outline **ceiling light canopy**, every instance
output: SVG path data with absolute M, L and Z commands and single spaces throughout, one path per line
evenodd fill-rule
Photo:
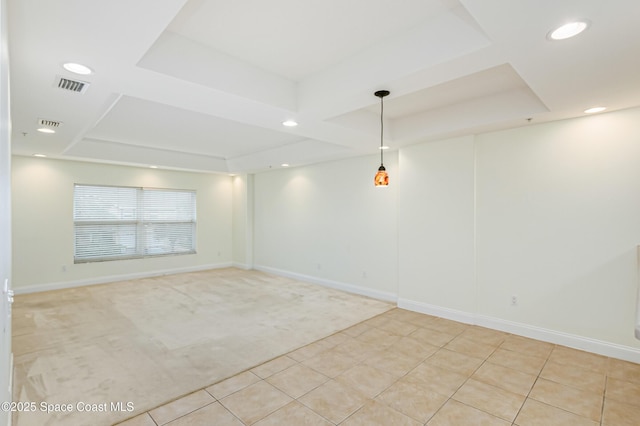
M 383 130 L 384 126 L 383 117 L 383 98 L 389 95 L 391 93 L 386 90 L 375 91 L 374 95 L 380 98 L 381 107 L 380 120 L 381 125 L 380 130 L 380 148 L 381 163 L 379 168 L 374 178 L 374 185 L 377 187 L 387 187 L 389 184 L 389 177 L 383 164 L 383 154 L 384 150 L 383 137 Z
M 563 25 L 552 31 L 548 34 L 548 38 L 552 40 L 562 40 L 570 38 L 575 36 L 579 34 L 588 28 L 589 22 L 585 20 L 571 22 Z
M 296 121 L 292 120 L 287 120 L 283 122 L 282 121 L 282 125 L 286 126 L 287 127 L 294 127 L 298 125 L 298 123 Z
M 93 73 L 93 70 L 87 66 L 86 66 L 82 64 L 70 62 L 68 62 L 63 64 L 63 67 L 68 71 L 76 74 L 83 75 L 89 75 Z

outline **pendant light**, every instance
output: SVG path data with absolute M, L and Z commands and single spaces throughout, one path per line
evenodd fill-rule
M 383 131 L 384 127 L 383 118 L 383 98 L 391 93 L 386 90 L 375 91 L 374 95 L 380 98 L 381 106 L 381 113 L 380 120 L 381 124 L 380 143 L 380 148 L 381 164 L 374 178 L 374 185 L 377 187 L 385 187 L 389 185 L 389 177 L 383 164 L 383 154 L 384 150 L 383 139 Z

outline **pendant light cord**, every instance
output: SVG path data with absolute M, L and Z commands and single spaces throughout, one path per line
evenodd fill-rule
M 380 97 L 381 101 L 381 114 L 380 118 L 381 126 L 381 141 L 380 146 L 381 162 L 381 166 L 383 166 L 383 150 L 384 152 L 383 145 L 383 128 L 384 130 L 383 113 L 384 109 L 383 102 L 384 97 Z

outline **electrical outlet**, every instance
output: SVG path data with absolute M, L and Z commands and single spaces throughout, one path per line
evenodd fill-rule
M 518 304 L 518 300 L 517 296 L 513 295 L 511 297 L 511 306 L 517 306 Z

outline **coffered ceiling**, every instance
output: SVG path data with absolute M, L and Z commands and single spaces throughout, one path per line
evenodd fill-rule
M 288 164 L 296 166 L 379 152 L 380 101 L 372 93 L 385 88 L 392 93 L 385 100 L 385 144 L 392 149 L 430 140 L 582 116 L 587 107 L 604 106 L 611 111 L 640 105 L 640 3 L 636 0 L 276 0 L 109 0 L 8 0 L 11 84 L 12 148 L 16 155 L 44 154 L 49 157 L 222 173 L 255 173 Z M 548 32 L 575 18 L 589 21 L 588 29 L 576 37 L 559 41 L 549 40 Z M 61 67 L 66 62 L 84 63 L 94 71 L 88 75 L 76 75 Z M 60 77 L 85 84 L 82 93 L 58 88 Z M 37 132 L 41 119 L 59 124 L 52 135 Z M 284 120 L 296 120 L 298 127 L 283 127 Z

